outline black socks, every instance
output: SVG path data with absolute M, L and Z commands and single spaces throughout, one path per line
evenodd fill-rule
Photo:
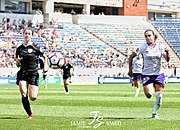
M 30 106 L 30 104 L 28 98 L 29 97 L 22 97 L 22 103 L 25 110 L 28 115 L 31 115 L 32 113 Z
M 68 92 L 68 87 L 66 86 L 64 87 L 66 92 Z

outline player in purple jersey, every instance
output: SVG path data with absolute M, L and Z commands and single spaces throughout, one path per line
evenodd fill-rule
M 32 30 L 30 28 L 26 28 L 24 32 L 24 43 L 17 48 L 16 51 L 16 63 L 17 67 L 20 67 L 20 69 L 17 74 L 17 81 L 16 83 L 19 87 L 22 98 L 22 103 L 25 110 L 28 115 L 28 119 L 32 119 L 32 113 L 29 100 L 28 98 L 29 96 L 30 100 L 35 101 L 38 95 L 38 84 L 39 76 L 38 71 L 39 69 L 38 64 L 38 60 L 39 56 L 44 57 L 44 71 L 46 71 L 47 67 L 47 58 L 46 54 L 43 54 L 39 49 L 35 47 L 31 41 L 33 34 Z
M 135 97 L 139 97 L 138 96 L 140 89 L 141 84 L 142 74 L 143 62 L 142 55 L 139 55 L 134 58 L 133 59 L 133 64 L 132 62 L 133 66 L 133 78 L 132 87 L 135 87 L 136 89 Z
M 154 32 L 153 30 L 149 29 L 144 32 L 145 40 L 146 38 L 146 43 L 140 45 L 138 52 L 134 52 L 130 55 L 129 60 L 129 70 L 128 74 L 131 78 L 133 74 L 132 69 L 133 66 L 132 65 L 133 58 L 137 55 L 142 54 L 143 58 L 143 62 L 142 79 L 144 90 L 144 92 L 147 98 L 149 99 L 152 97 L 153 93 L 153 87 L 154 87 L 156 95 L 156 99 L 154 105 L 154 111 L 152 115 L 152 118 L 157 119 L 159 119 L 157 112 L 162 104 L 162 93 L 164 89 L 165 83 L 164 85 L 165 77 L 165 76 L 163 72 L 162 71 L 162 57 L 163 59 L 163 56 L 168 63 L 170 59 L 169 50 L 166 46 L 165 48 L 162 43 L 157 42 L 157 37 Z

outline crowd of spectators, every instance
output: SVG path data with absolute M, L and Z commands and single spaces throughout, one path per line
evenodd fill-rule
M 53 51 L 53 50 L 61 52 L 64 56 L 70 58 L 74 66 L 78 67 L 91 68 L 127 68 L 128 64 L 128 57 L 126 56 L 123 57 L 118 51 L 113 49 L 114 48 L 106 48 L 100 50 L 102 51 L 99 51 L 90 47 L 85 49 L 83 47 L 81 48 L 74 47 L 74 50 L 64 47 L 63 44 L 64 43 L 68 44 L 69 40 L 71 42 L 78 42 L 80 39 L 80 37 L 75 37 L 71 35 L 67 36 L 60 36 L 57 31 L 56 28 L 50 29 L 45 28 L 43 24 L 44 23 L 39 23 L 33 24 L 30 19 L 27 21 L 23 19 L 16 20 L 16 19 L 11 20 L 10 18 L 6 18 L 4 17 L 1 22 L 0 25 L 0 67 L 3 68 L 16 68 L 15 61 L 15 51 L 18 46 L 23 43 L 23 40 L 20 40 L 13 37 L 15 35 L 22 35 L 24 28 L 29 27 L 31 27 L 34 31 L 34 38 L 41 38 L 43 42 L 41 46 L 44 51 Z M 127 48 L 125 53 L 128 55 L 132 53 L 134 50 Z M 120 76 L 125 75 L 120 72 L 117 72 L 117 76 L 122 75 Z M 53 20 L 50 24 L 55 24 Z M 61 24 L 61 29 L 63 29 L 63 24 Z M 61 44 L 60 41 L 64 41 Z M 125 43 L 128 44 L 130 43 Z
M 82 67 L 94 68 L 107 67 L 113 68 L 114 67 L 126 67 L 127 65 L 127 58 L 122 58 L 119 53 L 112 49 L 110 50 L 106 49 L 102 50 L 101 54 L 97 54 L 97 50 L 95 50 L 92 48 L 88 48 L 85 50 L 78 48 L 75 47 L 74 50 L 68 50 L 70 49 L 64 47 L 63 44 L 59 43 L 57 39 L 67 40 L 71 41 L 75 39 L 73 36 L 66 36 L 66 38 L 58 35 L 58 34 L 55 28 L 50 30 L 44 28 L 43 23 L 38 23 L 34 25 L 33 24 L 30 19 L 27 21 L 23 19 L 19 19 L 18 22 L 15 18 L 12 22 L 10 18 L 6 18 L 4 17 L 0 25 L 0 31 L 1 29 L 0 38 L 0 48 L 1 46 L 0 53 L 0 59 L 1 57 L 0 63 L 0 67 L 8 67 L 6 68 L 12 67 L 16 67 L 15 64 L 15 50 L 23 41 L 18 40 L 15 38 L 13 38 L 13 35 L 22 35 L 23 31 L 24 28 L 29 27 L 33 28 L 34 30 L 34 37 L 38 37 L 42 38 L 43 43 L 42 48 L 46 51 L 50 51 L 55 50 L 59 51 L 65 56 L 71 59 L 71 60 L 75 66 Z

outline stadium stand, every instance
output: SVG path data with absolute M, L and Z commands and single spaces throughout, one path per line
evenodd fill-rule
M 152 22 L 152 23 L 157 30 L 163 38 L 168 44 L 176 55 L 175 55 L 172 57 L 174 61 L 173 65 L 174 63 L 176 66 L 180 66 L 179 61 L 180 63 L 180 43 L 179 45 L 180 37 L 180 19 L 176 19 L 168 18 L 170 19 L 164 18 L 166 19 L 157 19 L 157 20 Z
M 169 44 L 173 49 L 178 56 L 180 56 L 180 53 L 178 51 L 180 48 L 179 42 L 180 40 L 180 35 L 179 37 L 180 31 L 180 19 L 158 19 L 152 23 L 154 24 L 154 25 L 164 38 Z
M 86 23 L 88 24 L 82 24 L 83 28 L 84 28 L 93 34 L 98 38 L 101 39 L 111 46 L 118 50 L 119 50 L 125 54 L 126 54 L 126 48 L 134 50 L 138 47 L 137 46 L 144 42 L 143 33 L 143 31 L 147 28 L 146 25 L 146 24 L 137 25 L 131 24 L 125 24 L 121 23 L 117 24 L 92 24 Z
M 41 23 L 37 26 L 33 27 L 35 29 L 35 33 L 33 41 L 37 43 L 42 47 L 49 50 L 54 49 L 61 52 L 65 55 L 71 58 L 75 66 L 79 67 L 88 68 L 121 68 L 125 72 L 127 68 L 128 55 L 138 47 L 141 43 L 145 42 L 143 32 L 148 28 L 154 29 L 154 27 L 141 17 L 115 17 L 116 22 L 112 23 L 111 22 L 113 18 L 111 15 L 109 19 L 109 17 L 101 16 L 97 19 L 92 19 L 93 16 L 89 17 L 90 18 L 85 17 L 86 21 L 83 22 L 83 16 L 79 16 L 79 23 L 74 24 L 71 22 L 51 23 L 53 24 L 47 28 L 41 27 Z M 10 41 L 7 43 L 10 44 L 11 48 L 8 48 L 11 51 L 7 51 L 7 48 L 4 47 L 1 49 L 2 59 L 1 63 L 1 67 L 15 67 L 14 60 L 14 50 L 17 46 L 23 42 L 23 37 L 21 34 L 21 30 L 13 30 L 13 29 L 8 32 L 4 28 L 3 23 L 1 27 L 2 31 L 0 39 L 4 42 Z M 178 67 L 179 63 L 178 59 L 172 59 L 173 64 Z M 176 27 L 170 31 L 177 31 L 177 27 L 176 23 L 171 24 Z M 7 56 L 6 58 L 7 53 L 10 56 L 11 60 L 10 64 Z M 178 50 L 178 44 L 174 44 L 177 46 L 173 46 Z M 164 37 L 158 40 L 161 40 L 164 42 Z M 131 23 L 132 19 L 136 22 Z M 120 71 L 116 73 L 117 76 Z M 160 32 L 156 26 L 158 32 Z M 41 29 L 39 34 L 39 28 Z M 103 71 L 100 71 L 102 75 Z M 27 24 L 23 26 L 28 26 Z M 118 18 L 120 19 L 118 22 Z M 95 20 L 94 22 L 91 20 Z M 173 36 L 177 39 L 177 37 Z M 11 41 L 10 39 L 14 39 Z M 171 34 L 168 35 L 172 36 Z M 109 75 L 115 75 L 114 74 Z

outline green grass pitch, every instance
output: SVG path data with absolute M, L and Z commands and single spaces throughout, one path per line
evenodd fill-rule
M 39 86 L 39 95 L 37 100 L 33 102 L 31 100 L 31 106 L 34 116 L 33 120 L 26 120 L 27 116 L 22 106 L 21 102 L 21 98 L 19 90 L 17 86 L 0 86 L 0 130 L 66 130 L 85 129 L 120 130 L 180 130 L 180 84 L 167 84 L 163 96 L 163 104 L 159 112 L 160 120 L 154 120 L 150 119 L 153 109 L 155 97 L 151 99 L 147 99 L 144 94 L 141 87 L 139 97 L 134 97 L 135 93 L 135 89 L 131 88 L 131 84 L 124 84 L 114 85 L 109 84 L 107 85 L 69 85 L 70 94 L 66 95 L 62 86 L 57 86 L 49 85 L 47 90 L 44 90 L 43 86 Z

